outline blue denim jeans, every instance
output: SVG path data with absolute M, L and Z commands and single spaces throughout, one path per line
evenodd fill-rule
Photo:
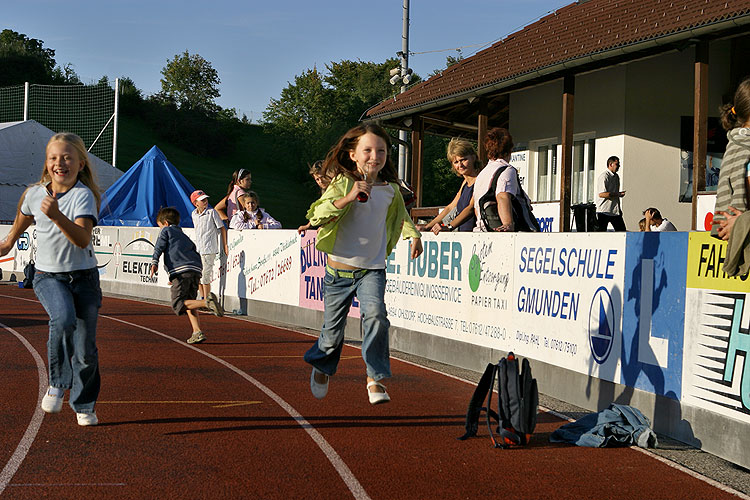
M 384 300 L 386 277 L 385 270 L 356 271 L 354 278 L 345 278 L 326 270 L 324 281 L 324 320 L 319 339 L 305 354 L 304 359 L 322 372 L 329 375 L 335 374 L 342 350 L 347 316 L 355 294 L 360 302 L 362 336 L 362 356 L 366 365 L 367 375 L 377 381 L 391 376 L 389 352 L 389 323 Z
M 33 288 L 38 298 L 49 316 L 48 361 L 50 386 L 63 389 L 70 389 L 69 404 L 78 413 L 92 413 L 100 388 L 100 377 L 98 365 L 98 353 L 96 345 L 96 329 L 98 314 L 102 299 L 98 270 L 94 268 L 79 271 L 52 273 L 37 271 L 34 278 Z

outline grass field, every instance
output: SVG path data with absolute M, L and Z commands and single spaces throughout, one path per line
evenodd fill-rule
M 197 156 L 162 140 L 143 122 L 134 117 L 121 116 L 119 123 L 117 165 L 120 170 L 126 171 L 155 145 L 165 154 L 167 158 L 188 180 L 197 189 L 203 189 L 209 196 L 209 202 L 214 205 L 225 195 L 233 171 L 239 168 L 251 169 L 253 179 L 252 189 L 259 194 L 262 207 L 282 224 L 284 228 L 295 228 L 305 223 L 305 214 L 310 204 L 319 193 L 312 183 L 306 171 L 301 172 L 291 171 L 283 157 L 278 157 L 268 145 L 269 139 L 258 125 L 243 125 L 243 132 L 236 151 L 221 158 L 205 158 Z

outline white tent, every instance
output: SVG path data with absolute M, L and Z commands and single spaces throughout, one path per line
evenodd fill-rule
M 28 121 L 0 123 L 0 221 L 12 221 L 15 216 L 18 200 L 27 186 L 37 182 L 40 178 L 44 164 L 46 144 L 55 132 L 33 120 Z M 124 173 L 96 156 L 89 154 L 90 158 L 95 169 L 99 186 L 102 193 Z

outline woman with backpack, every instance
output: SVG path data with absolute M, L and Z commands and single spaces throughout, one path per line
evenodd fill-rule
M 474 185 L 474 207 L 477 223 L 474 231 L 487 232 L 491 231 L 510 232 L 522 230 L 531 231 L 539 231 L 538 223 L 531 213 L 530 203 L 520 184 L 517 170 L 509 162 L 514 145 L 511 135 L 506 128 L 495 127 L 489 130 L 485 139 L 485 146 L 489 160 L 486 167 L 477 175 Z M 490 192 L 496 178 L 494 193 Z M 495 175 L 500 170 L 499 176 Z M 522 215 L 523 221 L 519 219 Z

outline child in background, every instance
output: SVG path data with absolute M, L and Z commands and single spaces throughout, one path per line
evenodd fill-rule
M 386 388 L 380 381 L 391 376 L 389 353 L 389 322 L 384 300 L 386 279 L 385 262 L 401 236 L 414 239 L 410 254 L 413 259 L 422 253 L 420 234 L 407 213 L 399 188 L 397 173 L 389 158 L 390 138 L 381 126 L 367 124 L 350 129 L 329 152 L 323 170 L 333 180 L 321 197 L 310 206 L 307 217 L 313 225 L 319 225 L 316 248 L 328 255 L 324 280 L 324 320 L 319 339 L 305 354 L 305 361 L 313 366 L 310 379 L 311 391 L 320 400 L 327 394 L 330 377 L 335 374 L 342 350 L 347 315 L 354 296 L 360 301 L 362 334 L 362 356 L 366 365 L 368 398 L 371 405 L 391 401 Z
M 234 171 L 232 179 L 229 184 L 226 196 L 216 204 L 215 209 L 219 214 L 222 220 L 227 221 L 231 220 L 235 212 L 239 209 L 238 202 L 239 195 L 250 190 L 252 183 L 251 172 L 246 169 L 242 168 Z
M 96 259 L 91 242 L 92 231 L 97 222 L 100 197 L 87 151 L 81 138 L 71 133 L 58 133 L 51 138 L 46 147 L 46 160 L 40 181 L 26 190 L 21 198 L 15 220 L 7 237 L 0 244 L 0 256 L 6 255 L 24 231 L 35 221 L 38 241 L 35 276 L 33 282 L 34 292 L 49 315 L 49 337 L 47 345 L 49 377 L 49 387 L 40 405 L 45 413 L 59 413 L 62 409 L 65 390 L 70 390 L 69 404 L 76 413 L 78 425 L 85 426 L 97 425 L 98 419 L 94 409 L 100 389 L 100 377 L 96 339 L 97 318 L 102 298 Z
M 199 317 L 196 310 L 205 307 L 209 309 L 217 316 L 223 316 L 223 311 L 213 292 L 203 300 L 196 300 L 197 293 L 202 271 L 201 259 L 192 240 L 185 234 L 179 226 L 180 218 L 179 212 L 173 207 L 161 208 L 157 215 L 157 225 L 162 228 L 154 248 L 150 273 L 153 277 L 157 272 L 160 255 L 164 254 L 164 264 L 169 276 L 171 284 L 171 304 L 174 311 L 178 316 L 187 313 L 192 329 L 192 336 L 186 341 L 190 344 L 204 342 L 207 336 L 201 331 Z
M 318 160 L 310 167 L 309 172 L 320 189 L 322 195 L 332 180 L 327 176 L 326 176 L 323 170 L 323 161 Z M 304 235 L 304 232 L 312 227 L 311 223 L 308 220 L 308 223 L 302 226 L 298 227 L 297 231 L 299 235 Z
M 195 190 L 189 198 L 196 208 L 192 213 L 192 219 L 195 230 L 195 237 L 197 249 L 202 261 L 202 274 L 199 286 L 200 295 L 203 299 L 210 297 L 210 284 L 213 278 L 213 266 L 216 255 L 219 251 L 218 239 L 220 239 L 224 255 L 228 255 L 227 231 L 218 213 L 212 208 L 208 207 L 208 197 L 202 190 Z
M 231 229 L 239 230 L 252 229 L 277 229 L 281 228 L 281 224 L 267 213 L 265 210 L 259 207 L 259 197 L 255 192 L 251 191 L 240 195 L 238 199 L 241 208 L 232 218 L 229 225 Z

